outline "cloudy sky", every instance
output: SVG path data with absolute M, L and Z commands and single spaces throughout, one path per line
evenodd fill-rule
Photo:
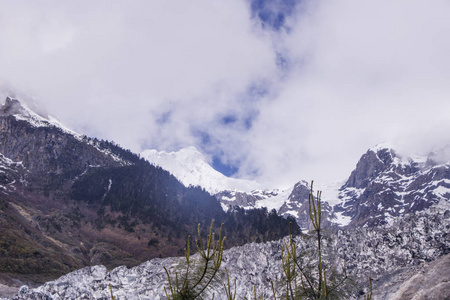
M 304 0 L 252 0 L 50 1 L 26 1 L 4 0 L 0 2 L 0 85 L 32 96 L 42 108 L 76 131 L 116 142 L 136 152 L 148 149 L 172 151 L 194 145 L 220 170 L 235 177 L 250 178 L 271 185 L 288 185 L 302 179 L 322 182 L 345 179 L 367 149 L 381 142 L 391 143 L 404 153 L 422 153 L 450 143 L 450 0 L 384 0 L 371 1 L 349 0 Z

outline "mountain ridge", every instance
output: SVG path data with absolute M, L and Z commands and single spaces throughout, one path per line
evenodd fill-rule
M 175 177 L 159 167 L 154 166 L 130 151 L 110 142 L 75 134 L 49 122 L 43 117 L 32 114 L 16 100 L 8 98 L 1 109 L 0 118 L 0 250 L 0 284 L 13 276 L 26 280 L 44 280 L 92 264 L 103 264 L 109 267 L 124 265 L 132 266 L 154 257 L 181 255 L 185 246 L 185 236 L 196 233 L 198 223 L 208 227 L 212 219 L 216 220 L 215 230 L 224 222 L 224 231 L 227 235 L 228 247 L 256 240 L 264 241 L 279 238 L 287 233 L 289 221 L 262 210 L 224 212 L 215 197 L 197 187 L 185 187 Z
M 347 181 L 340 189 L 339 198 L 343 201 L 334 208 L 342 214 L 352 218 L 352 224 L 359 226 L 364 226 L 386 222 L 402 213 L 421 210 L 425 209 L 438 202 L 442 199 L 449 201 L 450 197 L 450 163 L 439 164 L 434 162 L 431 158 L 434 154 L 423 157 L 400 157 L 393 149 L 385 147 L 375 147 L 367 151 L 361 158 Z
M 355 168 L 345 182 L 328 185 L 319 185 L 319 189 L 326 187 L 323 196 L 324 210 L 329 217 L 330 226 L 365 226 L 386 223 L 403 212 L 422 210 L 438 202 L 440 198 L 449 200 L 450 196 L 449 146 L 425 156 L 411 155 L 399 155 L 389 143 L 381 143 L 369 149 L 366 153 L 362 155 Z M 265 207 L 269 210 L 275 209 L 280 216 L 293 216 L 301 227 L 309 229 L 307 205 L 308 195 L 310 187 L 308 182 L 302 180 L 296 183 L 293 187 L 286 190 L 246 190 L 219 188 L 215 188 L 215 195 L 225 210 L 237 205 L 245 209 Z M 168 163 L 169 160 L 177 161 L 177 156 L 174 151 L 172 156 L 165 156 L 166 162 L 162 167 L 167 169 L 175 175 L 189 173 L 189 163 L 184 164 L 183 171 L 176 170 L 176 163 Z M 202 186 L 202 182 L 191 176 L 190 184 Z M 151 160 L 151 156 L 159 152 L 148 152 L 146 159 Z M 185 155 L 189 155 L 190 151 L 180 150 Z M 194 147 L 195 151 L 195 156 L 202 156 Z M 203 158 L 202 164 L 207 164 Z M 189 157 L 184 159 L 189 162 Z M 440 177 L 439 181 L 433 180 Z M 420 190 L 426 191 L 420 194 Z

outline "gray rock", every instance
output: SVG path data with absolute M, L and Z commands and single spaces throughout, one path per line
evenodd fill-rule
M 380 286 L 373 291 L 373 300 L 441 300 L 450 299 L 450 254 L 447 254 L 426 265 L 416 269 L 413 273 L 409 270 L 398 274 L 396 278 L 390 278 L 388 282 Z M 408 276 L 407 278 L 399 282 L 398 281 L 398 277 L 404 275 Z
M 19 290 L 19 288 L 15 287 L 8 286 L 3 284 L 0 284 L 0 297 L 11 297 L 15 295 Z

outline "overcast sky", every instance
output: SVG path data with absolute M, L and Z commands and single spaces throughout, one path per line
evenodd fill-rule
M 0 4 L 0 79 L 2 85 L 33 96 L 41 107 L 78 132 L 114 141 L 136 152 L 149 149 L 172 151 L 194 145 L 225 173 L 234 172 L 234 176 L 255 179 L 268 185 L 290 185 L 302 179 L 323 182 L 346 179 L 362 154 L 378 143 L 389 142 L 405 153 L 422 153 L 450 143 L 450 1 L 383 0 L 371 1 L 218 0 L 84 1 L 28 1 L 2 0 Z

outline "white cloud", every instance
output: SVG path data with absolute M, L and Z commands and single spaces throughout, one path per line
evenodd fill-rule
M 410 153 L 425 152 L 449 142 L 450 119 L 449 113 L 450 78 L 450 41 L 447 37 L 450 30 L 450 4 L 447 0 L 428 3 L 421 1 L 322 1 L 303 6 L 291 33 L 286 40 L 286 47 L 289 51 L 291 61 L 297 63 L 291 70 L 290 76 L 281 84 L 278 95 L 262 106 L 260 117 L 249 136 L 252 136 L 250 149 L 255 149 L 248 166 L 250 171 L 255 164 L 260 166 L 261 180 L 283 183 L 287 179 L 294 181 L 298 178 L 324 181 L 342 179 L 349 175 L 361 155 L 370 147 L 380 142 L 389 141 Z M 282 145 L 276 149 L 269 145 Z
M 158 1 L 91 1 L 62 3 L 58 1 L 45 1 L 36 5 L 31 1 L 20 4 L 3 1 L 0 34 L 7 37 L 8 42 L 0 56 L 1 76 L 16 86 L 25 87 L 40 98 L 56 114 L 71 125 L 117 141 L 138 151 L 142 140 L 158 139 L 165 146 L 183 145 L 193 140 L 189 131 L 190 122 L 207 121 L 216 113 L 230 108 L 235 102 L 222 99 L 243 91 L 253 81 L 266 76 L 275 70 L 275 60 L 268 37 L 252 22 L 246 3 L 238 0 L 225 1 Z M 172 109 L 173 120 L 157 131 L 153 117 Z M 158 134 L 168 134 L 163 142 Z
M 405 152 L 424 152 L 448 143 L 450 100 L 450 38 L 450 2 L 442 0 L 426 3 L 418 0 L 382 1 L 304 1 L 288 21 L 290 31 L 263 31 L 251 17 L 248 4 L 245 0 L 215 1 L 201 0 L 187 1 L 151 1 L 50 1 L 32 2 L 3 1 L 0 5 L 0 32 L 4 45 L 0 50 L 0 77 L 35 94 L 50 111 L 76 130 L 113 140 L 136 151 L 154 147 L 160 150 L 176 150 L 180 147 L 195 145 L 211 155 L 222 154 L 224 160 L 241 164 L 239 176 L 248 177 L 257 176 L 258 180 L 282 185 L 304 179 L 319 182 L 346 178 L 363 152 L 375 144 L 386 141 L 396 144 Z M 289 65 L 284 71 L 276 68 L 276 52 L 281 52 Z M 253 84 L 266 93 L 262 96 L 251 96 L 249 89 Z M 209 144 L 202 143 L 201 137 L 211 139 Z M 222 122 L 229 116 L 231 122 Z

